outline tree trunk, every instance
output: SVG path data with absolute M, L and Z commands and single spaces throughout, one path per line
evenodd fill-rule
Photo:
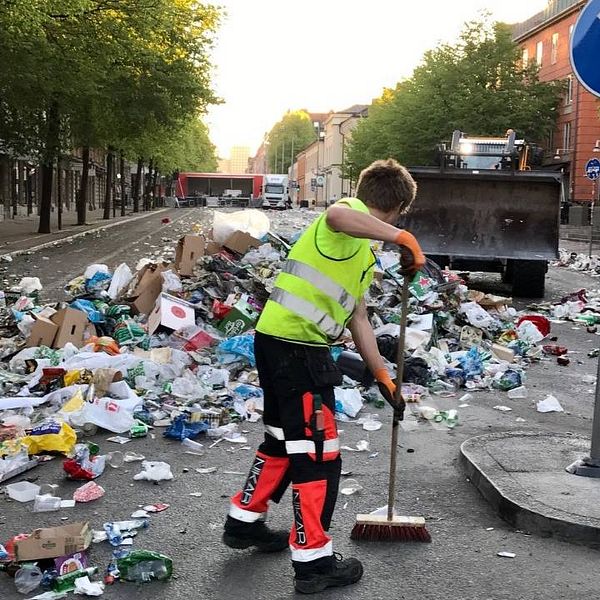
M 149 210 L 150 206 L 150 197 L 152 182 L 152 176 L 154 165 L 153 159 L 150 159 L 149 163 L 147 179 L 145 188 L 144 199 L 144 210 Z
M 77 216 L 77 225 L 85 225 L 86 221 L 86 216 L 89 188 L 89 174 L 90 152 L 89 146 L 84 146 L 82 154 L 82 170 L 81 183 L 78 197 L 76 198 Z
M 158 167 L 155 167 L 154 172 L 152 186 L 152 208 L 155 208 L 157 204 L 156 201 L 157 193 L 156 189 L 157 185 L 158 173 Z M 159 192 L 158 197 L 160 197 L 160 193 Z
M 138 213 L 140 209 L 140 202 L 141 184 L 142 172 L 144 164 L 144 158 L 139 156 L 137 164 L 137 171 L 135 179 L 135 184 L 133 194 L 133 212 Z
M 122 150 L 120 153 L 120 163 L 119 167 L 120 171 L 120 178 L 121 200 L 121 216 L 125 216 L 126 196 L 125 173 L 125 164 L 124 153 Z
M 61 230 L 62 228 L 63 201 L 62 171 L 60 163 L 60 159 L 58 162 L 57 177 L 57 209 L 58 229 Z
M 11 161 L 11 167 L 10 171 L 11 175 L 11 183 L 12 219 L 16 218 L 18 214 L 18 210 L 19 178 L 19 167 L 20 161 L 18 160 L 16 161 Z
M 26 195 L 25 172 L 26 168 L 23 161 L 19 160 L 18 163 L 18 203 L 20 206 L 24 206 L 26 202 Z
M 111 206 L 112 202 L 112 194 L 113 188 L 112 184 L 113 172 L 113 151 L 109 148 L 106 155 L 106 177 L 105 194 L 103 215 L 103 219 L 106 220 L 110 219 Z
M 54 100 L 50 106 L 47 113 L 47 128 L 46 145 L 42 160 L 42 184 L 38 233 L 51 233 L 51 209 L 54 169 L 55 161 L 57 157 L 59 148 L 59 129 L 60 125 L 59 120 L 58 105 Z
M 10 208 L 11 204 L 10 199 L 10 183 L 9 160 L 6 155 L 0 155 L 0 198 L 2 201 L 4 217 L 6 219 L 10 218 Z

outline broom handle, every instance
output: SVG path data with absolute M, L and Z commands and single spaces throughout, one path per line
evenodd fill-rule
M 404 353 L 406 333 L 410 279 L 406 274 L 403 279 L 401 302 L 401 308 L 400 331 L 397 354 L 397 368 L 395 402 L 398 405 L 402 402 L 401 393 L 404 369 Z M 399 421 L 397 418 L 396 411 L 394 411 L 392 426 L 389 481 L 387 520 L 392 521 L 394 514 L 395 492 L 397 453 Z

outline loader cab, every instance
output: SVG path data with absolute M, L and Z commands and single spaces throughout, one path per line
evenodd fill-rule
M 478 137 L 469 137 L 457 129 L 453 134 L 451 144 L 441 144 L 438 150 L 440 155 L 439 162 L 445 168 L 453 168 L 475 170 L 528 170 L 528 148 L 524 140 L 517 140 L 514 130 L 508 130 L 506 138 Z

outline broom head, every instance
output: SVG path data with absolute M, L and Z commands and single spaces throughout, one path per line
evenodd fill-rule
M 395 516 L 389 521 L 386 516 L 369 514 L 358 514 L 356 523 L 351 533 L 351 539 L 355 540 L 370 541 L 397 542 L 431 542 L 431 537 L 425 525 L 425 519 L 422 517 Z

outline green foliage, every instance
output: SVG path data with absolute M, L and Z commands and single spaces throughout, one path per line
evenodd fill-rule
M 295 160 L 298 153 L 316 140 L 316 132 L 307 112 L 303 110 L 288 111 L 279 122 L 274 125 L 268 135 L 268 165 L 271 173 L 287 173 L 290 166 Z
M 220 19 L 220 9 L 191 0 L 10 0 L 0 4 L 0 62 L 2 69 L 0 80 L 0 139 L 5 150 L 15 155 L 27 154 L 42 157 L 45 164 L 51 166 L 59 155 L 77 145 L 121 149 L 131 158 L 142 156 L 149 158 L 161 151 L 162 163 L 171 165 L 181 159 L 179 148 L 168 143 L 173 131 L 195 130 L 204 144 L 211 144 L 205 139 L 207 131 L 197 124 L 197 115 L 203 113 L 207 106 L 218 101 L 211 88 L 209 51 Z M 176 155 L 168 157 L 161 144 L 166 141 Z M 207 149 L 194 148 L 195 153 L 209 156 Z
M 509 128 L 515 129 L 521 136 L 536 141 L 545 140 L 554 127 L 557 107 L 563 87 L 559 82 L 543 83 L 539 81 L 535 64 L 525 67 L 521 64 L 521 50 L 512 40 L 510 26 L 484 20 L 466 24 L 456 44 L 443 44 L 425 54 L 421 65 L 417 67 L 410 78 L 400 82 L 394 89 L 389 89 L 370 107 L 368 118 L 360 122 L 354 132 L 347 156 L 347 168 L 357 172 L 376 159 L 392 157 L 408 165 L 425 165 L 433 163 L 435 146 L 441 141 L 450 139 L 453 131 L 459 129 L 473 135 L 503 136 Z
M 211 143 L 206 125 L 199 118 L 189 121 L 178 130 L 171 134 L 165 132 L 162 144 L 154 156 L 160 171 L 164 173 L 171 173 L 175 171 L 208 172 L 216 172 L 218 165 L 215 146 Z

